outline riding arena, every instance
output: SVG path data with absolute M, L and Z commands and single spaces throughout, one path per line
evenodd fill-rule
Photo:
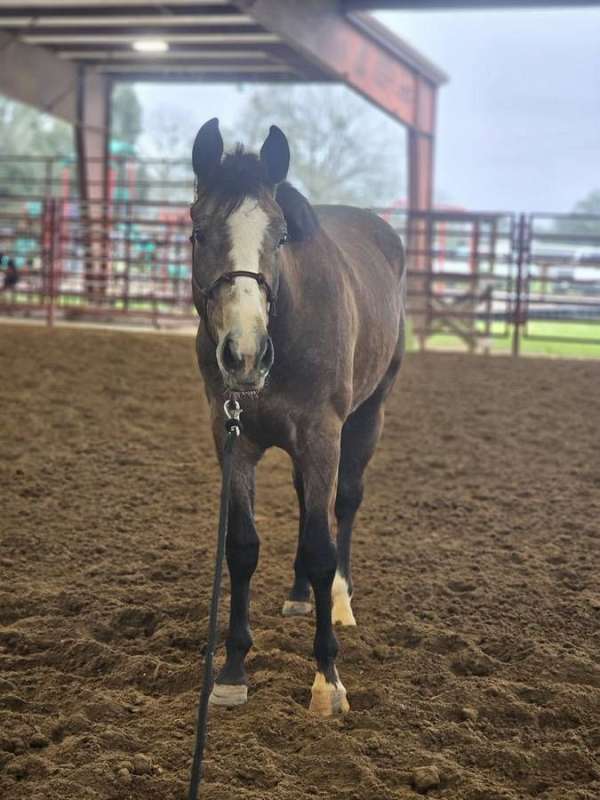
M 190 2 L 98 4 L 62 0 L 10 3 L 0 10 L 0 91 L 73 124 L 75 158 L 0 153 L 0 795 L 8 800 L 306 800 L 318 797 L 345 800 L 596 800 L 600 795 L 600 451 L 600 216 L 470 210 L 434 203 L 433 168 L 437 95 L 448 76 L 365 12 L 378 3 Z M 111 97 L 119 81 L 344 82 L 406 129 L 407 197 L 400 203 L 314 203 L 295 172 L 294 133 L 265 118 L 258 145 L 237 141 L 217 118 L 196 108 L 187 159 L 142 159 L 111 141 Z

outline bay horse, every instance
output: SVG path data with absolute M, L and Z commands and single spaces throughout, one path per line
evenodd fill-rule
M 258 156 L 239 147 L 223 157 L 223 141 L 216 118 L 202 125 L 194 142 L 192 159 L 197 191 L 191 214 L 193 228 L 192 289 L 199 320 L 196 350 L 210 408 L 215 446 L 221 461 L 224 441 L 224 397 L 241 400 L 243 432 L 238 442 L 232 481 L 226 553 L 231 585 L 231 602 L 225 664 L 217 676 L 210 703 L 231 706 L 246 702 L 248 678 L 243 663 L 252 644 L 249 622 L 249 589 L 259 556 L 259 541 L 254 520 L 255 468 L 267 448 L 278 447 L 290 454 L 299 506 L 299 530 L 293 585 L 282 611 L 286 616 L 312 613 L 313 593 L 316 622 L 314 652 L 317 668 L 309 708 L 324 717 L 350 709 L 336 666 L 338 646 L 332 625 L 354 625 L 350 550 L 353 522 L 363 497 L 363 473 L 372 456 L 382 430 L 385 400 L 399 370 L 404 348 L 404 255 L 401 240 L 387 223 L 366 210 L 340 205 L 314 206 L 286 181 L 291 154 L 282 130 L 272 125 Z M 331 538 L 336 517 L 337 545 Z

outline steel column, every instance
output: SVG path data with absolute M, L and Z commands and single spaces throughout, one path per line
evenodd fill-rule
M 110 112 L 112 85 L 109 79 L 89 68 L 79 67 L 76 103 L 77 119 L 75 129 L 75 139 L 79 193 L 85 230 L 86 262 L 85 266 L 86 290 L 91 298 L 97 289 L 101 290 L 105 280 L 107 265 L 106 218 L 108 195 L 108 173 L 110 138 Z

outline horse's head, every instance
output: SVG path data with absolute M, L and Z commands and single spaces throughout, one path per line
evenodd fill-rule
M 280 249 L 287 239 L 287 223 L 281 207 L 275 200 L 276 186 L 287 177 L 290 155 L 286 137 L 277 127 L 272 126 L 258 156 L 246 152 L 240 147 L 223 158 L 223 142 L 216 119 L 212 119 L 199 130 L 194 144 L 192 159 L 197 182 L 197 199 L 191 210 L 193 226 L 193 287 L 196 306 L 216 347 L 216 358 L 227 389 L 238 392 L 256 391 L 262 388 L 274 360 L 274 347 L 268 331 L 269 315 L 273 313 L 278 289 Z

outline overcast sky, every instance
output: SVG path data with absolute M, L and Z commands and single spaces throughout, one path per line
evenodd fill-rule
M 387 12 L 376 16 L 446 71 L 451 82 L 440 89 L 436 167 L 436 185 L 441 199 L 472 209 L 531 211 L 567 211 L 593 189 L 600 189 L 600 9 L 570 9 L 468 12 Z M 169 86 L 167 101 L 164 86 L 140 86 L 140 96 L 149 115 L 168 106 L 182 106 L 201 121 L 218 115 L 225 124 L 232 124 L 251 87 L 199 86 L 190 91 L 190 86 Z

